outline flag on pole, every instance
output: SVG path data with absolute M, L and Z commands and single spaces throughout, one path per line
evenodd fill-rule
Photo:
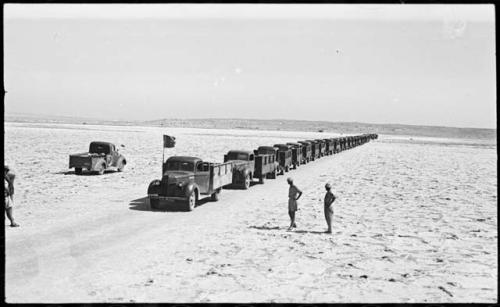
M 171 148 L 175 147 L 175 142 L 176 144 L 175 137 L 167 135 L 163 135 L 163 143 L 164 143 L 163 147 L 166 148 Z

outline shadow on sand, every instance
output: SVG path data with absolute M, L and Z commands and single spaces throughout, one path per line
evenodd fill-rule
M 281 228 L 278 226 L 271 227 L 269 226 L 250 226 L 248 227 L 252 229 L 265 230 L 278 230 Z
M 84 171 L 80 174 L 76 174 L 74 170 L 70 170 L 72 171 L 63 171 L 55 172 L 52 174 L 61 175 L 67 175 L 86 176 L 98 176 L 98 172 Z M 105 170 L 104 174 L 116 173 L 120 173 L 118 171 L 114 170 Z
M 185 205 L 180 202 L 162 202 L 159 208 L 155 209 L 151 208 L 149 202 L 148 197 L 143 197 L 138 199 L 132 200 L 129 204 L 129 209 L 132 210 L 142 211 L 163 212 L 189 212 L 185 209 Z M 209 199 L 201 199 L 197 204 L 195 209 L 203 205 L 209 201 Z
M 288 230 L 288 227 L 270 226 L 249 226 L 250 229 L 267 230 L 281 230 L 279 229 L 286 231 Z M 311 234 L 326 234 L 325 232 L 321 231 L 311 231 L 301 230 L 297 230 L 293 229 L 295 230 L 289 231 L 290 233 Z
M 232 185 L 232 184 L 230 185 L 228 185 L 222 188 L 225 190 L 245 190 L 240 186 Z M 250 182 L 250 187 L 252 187 L 256 185 L 260 185 L 261 184 L 255 181 L 251 181 L 253 182 Z

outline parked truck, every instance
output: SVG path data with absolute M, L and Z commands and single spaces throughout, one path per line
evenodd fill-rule
M 96 172 L 100 175 L 104 174 L 104 170 L 113 169 L 122 172 L 126 166 L 127 162 L 124 156 L 120 154 L 118 149 L 114 144 L 107 142 L 101 142 L 95 141 L 90 143 L 88 152 L 69 155 L 69 168 L 75 168 L 75 174 L 81 175 L 84 169 L 89 171 Z
M 224 162 L 233 162 L 233 179 L 232 184 L 240 187 L 244 189 L 248 189 L 253 178 L 258 179 L 261 184 L 263 184 L 266 178 L 275 178 L 276 167 L 274 154 L 256 154 L 249 151 L 237 150 L 230 150 L 224 157 Z
M 292 162 L 294 169 L 295 169 L 302 164 L 305 164 L 304 158 L 302 154 L 302 146 L 300 143 L 296 143 L 290 142 L 285 144 L 289 146 L 290 146 L 292 151 Z
M 278 150 L 271 146 L 259 146 L 258 149 L 254 150 L 254 154 L 258 157 L 259 156 L 268 161 L 262 164 L 267 166 L 260 171 L 266 173 L 268 178 L 275 179 L 278 174 L 279 167 L 278 158 Z M 257 168 L 257 174 L 259 171 Z
M 306 162 L 304 163 L 309 163 L 312 159 L 312 145 L 310 142 L 306 141 L 298 141 L 298 143 L 302 145 L 302 152 L 303 160 Z
M 288 145 L 284 144 L 276 144 L 272 147 L 275 147 L 278 151 L 278 162 L 280 167 L 281 173 L 282 174 L 289 171 L 292 167 L 292 151 Z
M 187 211 L 192 211 L 200 199 L 210 197 L 212 201 L 217 201 L 221 192 L 223 187 L 232 184 L 233 174 L 233 163 L 216 163 L 206 162 L 199 158 L 186 156 L 174 156 L 167 159 L 163 164 L 163 173 L 162 178 L 151 182 L 148 188 L 148 197 L 152 208 L 158 208 L 164 202 L 182 201 Z

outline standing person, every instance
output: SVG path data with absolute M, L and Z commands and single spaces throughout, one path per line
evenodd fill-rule
M 335 201 L 336 197 L 331 191 L 331 187 L 330 183 L 325 184 L 326 193 L 324 199 L 324 211 L 326 222 L 328 227 L 327 231 L 324 232 L 328 233 L 332 233 L 332 226 L 331 226 L 333 218 L 333 202 Z
M 10 169 L 7 165 L 4 165 L 4 185 L 5 205 L 5 209 L 7 216 L 11 223 L 10 226 L 13 227 L 18 227 L 19 225 L 14 220 L 13 213 L 12 215 L 13 208 L 14 182 L 15 175 Z
M 301 197 L 302 193 L 302 191 L 297 188 L 293 183 L 293 179 L 291 178 L 287 178 L 287 181 L 290 187 L 289 186 L 289 190 L 288 197 L 289 197 L 288 204 L 288 208 L 289 214 L 291 221 L 290 228 L 289 226 L 288 230 L 292 230 L 292 228 L 296 228 L 297 227 L 295 221 L 295 212 L 297 211 L 298 203 L 297 205 L 297 200 Z

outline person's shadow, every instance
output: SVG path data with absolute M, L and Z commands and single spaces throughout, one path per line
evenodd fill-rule
M 148 197 L 144 197 L 133 200 L 129 203 L 129 209 L 139 211 L 168 212 L 187 212 L 185 205 L 180 202 L 170 202 L 166 205 L 165 203 L 161 204 L 159 208 L 151 208 Z M 203 205 L 209 201 L 209 199 L 203 199 L 198 201 L 195 209 Z
M 289 227 L 270 226 L 265 225 L 263 226 L 255 226 L 253 225 L 248 227 L 251 229 L 264 230 L 272 231 L 273 230 L 278 230 L 282 229 L 283 230 L 287 230 L 288 228 Z M 313 234 L 325 234 L 325 232 L 319 231 L 315 231 L 299 230 L 294 229 L 294 230 L 289 232 L 293 233 L 297 233 L 304 234 L 308 233 Z

